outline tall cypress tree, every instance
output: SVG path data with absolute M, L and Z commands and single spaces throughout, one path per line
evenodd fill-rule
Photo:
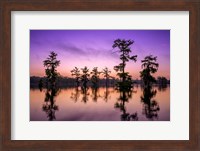
M 137 60 L 137 55 L 130 56 L 130 54 L 132 51 L 130 47 L 130 46 L 135 42 L 131 40 L 117 39 L 116 41 L 115 39 L 113 46 L 111 47 L 116 48 L 118 48 L 118 52 L 120 53 L 120 57 L 121 63 L 119 65 L 115 66 L 114 67 L 115 72 L 116 70 L 118 77 L 119 75 L 120 81 L 119 83 L 118 81 L 118 85 L 119 89 L 130 89 L 132 86 L 132 81 L 131 77 L 128 72 L 125 71 L 126 63 L 131 60 L 135 62 L 137 61 L 136 58 Z

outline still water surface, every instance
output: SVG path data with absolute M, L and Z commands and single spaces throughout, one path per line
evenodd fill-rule
M 57 121 L 122 121 L 131 121 L 129 120 L 138 121 L 170 121 L 170 87 L 168 86 L 164 88 L 158 86 L 154 87 L 150 90 L 146 90 L 140 86 L 134 86 L 133 91 L 127 94 L 116 90 L 112 87 L 107 88 L 103 87 L 96 89 L 88 88 L 87 90 L 83 90 L 80 88 L 62 88 L 56 92 L 48 91 L 45 89 L 41 90 L 37 89 L 30 89 L 30 121 L 46 121 L 50 120 Z

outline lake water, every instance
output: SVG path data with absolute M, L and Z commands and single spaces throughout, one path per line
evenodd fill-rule
M 112 87 L 107 88 L 105 87 L 101 87 L 97 89 L 87 88 L 89 89 L 73 88 L 64 88 L 57 90 L 52 90 L 48 91 L 45 89 L 41 90 L 37 89 L 30 89 L 30 121 L 46 121 L 50 120 L 57 121 L 122 121 L 120 120 L 127 121 L 166 121 L 170 121 L 170 86 L 165 87 L 165 88 L 157 86 L 150 89 L 145 89 L 138 85 L 139 86 L 134 86 L 133 91 L 128 93 L 126 92 L 120 92 Z

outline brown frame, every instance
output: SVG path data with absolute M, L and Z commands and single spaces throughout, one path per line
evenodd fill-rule
M 145 0 L 141 1 L 135 0 L 109 0 L 105 1 L 95 0 L 1 0 L 0 5 L 0 72 L 0 121 L 1 119 L 0 126 L 0 150 L 6 151 L 9 150 L 28 150 L 26 151 L 35 150 L 49 151 L 54 150 L 86 150 L 108 150 L 110 151 L 115 150 L 119 151 L 124 150 L 130 151 L 135 150 L 164 150 L 162 151 L 174 150 L 195 151 L 200 150 L 200 84 L 199 80 L 200 74 L 199 70 L 200 66 L 200 0 L 171 0 L 167 1 L 157 0 Z M 37 11 L 86 11 L 189 11 L 190 15 L 189 24 L 189 73 L 189 122 L 189 141 L 177 140 L 173 141 L 173 140 L 164 141 L 160 140 L 142 141 L 134 140 L 121 141 L 117 140 L 107 141 L 99 141 L 95 140 L 85 141 L 81 140 L 77 141 L 25 141 L 17 141 L 11 140 L 11 11 L 29 11 Z

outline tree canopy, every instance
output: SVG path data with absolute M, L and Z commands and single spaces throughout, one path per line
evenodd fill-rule
M 121 80 L 118 84 L 119 89 L 130 89 L 132 84 L 131 76 L 130 76 L 128 72 L 125 72 L 126 62 L 129 62 L 127 61 L 131 60 L 135 62 L 137 61 L 137 55 L 133 55 L 131 56 L 130 54 L 132 51 L 130 47 L 134 42 L 135 41 L 130 40 L 120 39 L 116 39 L 114 42 L 113 46 L 112 47 L 114 48 L 118 48 L 118 52 L 120 53 L 119 59 L 120 57 L 121 63 L 119 63 L 119 65 L 114 66 L 114 69 L 117 73 L 117 77 L 118 75 Z
M 56 79 L 57 78 L 59 74 L 56 69 L 60 64 L 60 60 L 57 60 L 57 54 L 53 51 L 51 52 L 50 53 L 49 57 L 47 57 L 47 59 L 43 61 L 44 68 L 45 67 L 46 67 L 45 71 L 47 78 L 51 85 L 55 85 Z
M 80 74 L 81 76 L 80 71 L 76 66 L 72 71 L 71 69 L 71 75 L 74 76 L 75 76 L 76 81 L 76 85 L 79 86 L 80 80 L 79 82 L 80 78 Z
M 140 73 L 140 77 L 141 77 L 143 81 L 145 86 L 151 86 L 151 84 L 156 82 L 156 79 L 151 75 L 156 72 L 157 72 L 159 65 L 157 62 L 157 57 L 155 57 L 151 55 L 147 56 L 143 59 L 145 60 L 140 61 L 142 62 L 142 66 L 143 70 Z

